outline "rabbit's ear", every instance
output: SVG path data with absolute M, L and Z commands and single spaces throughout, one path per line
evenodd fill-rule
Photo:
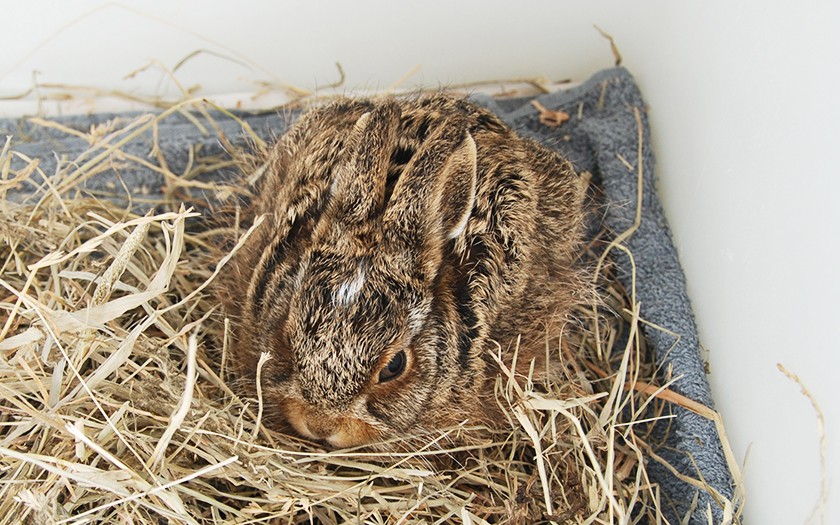
M 408 164 L 396 184 L 383 218 L 384 230 L 387 236 L 403 247 L 429 247 L 440 246 L 444 241 L 459 236 L 465 226 L 474 202 L 476 182 L 476 155 L 474 142 L 462 123 L 451 122 L 441 126 L 435 135 L 429 138 Z
M 440 224 L 447 240 L 454 239 L 458 237 L 464 232 L 475 202 L 477 167 L 476 145 L 471 135 L 467 133 L 463 142 L 450 157 L 441 175 L 441 184 L 439 184 L 438 208 L 440 215 Z
M 379 103 L 369 112 L 363 114 L 354 125 L 348 140 L 349 157 L 338 168 L 331 187 L 332 205 L 336 217 L 341 218 L 340 222 L 350 225 L 366 223 L 383 205 L 388 166 L 395 146 L 397 129 L 399 121 L 399 108 L 393 101 Z

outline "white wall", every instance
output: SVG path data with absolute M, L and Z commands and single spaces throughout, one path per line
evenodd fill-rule
M 590 25 L 596 23 L 613 34 L 650 104 L 660 189 L 687 275 L 704 345 L 709 349 L 713 390 L 738 457 L 753 445 L 746 474 L 750 523 L 781 524 L 804 523 L 818 499 L 820 477 L 815 415 L 805 397 L 774 367 L 779 361 L 799 375 L 821 404 L 826 418 L 830 498 L 825 523 L 840 522 L 837 500 L 839 420 L 837 372 L 840 368 L 840 279 L 837 275 L 840 238 L 840 153 L 840 105 L 837 100 L 840 7 L 829 2 L 643 2 L 457 2 L 285 2 L 176 2 L 153 0 L 131 8 L 99 1 L 53 2 L 34 0 L 3 4 L 4 29 L 0 34 L 0 96 L 26 90 L 36 69 L 40 81 L 102 86 L 142 93 L 162 93 L 169 85 L 158 72 L 146 72 L 126 81 L 122 77 L 154 58 L 170 68 L 194 49 L 211 49 L 234 60 L 202 55 L 177 72 L 183 85 L 201 84 L 207 93 L 251 90 L 255 78 L 313 88 L 336 80 L 335 60 L 346 68 L 349 87 L 387 87 L 417 65 L 423 67 L 407 84 L 432 84 L 526 76 L 581 79 L 612 62 L 608 46 Z M 24 105 L 0 101 L 0 113 L 21 112 Z

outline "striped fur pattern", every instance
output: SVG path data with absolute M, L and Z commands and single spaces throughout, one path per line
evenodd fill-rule
M 584 185 L 568 161 L 531 140 L 519 137 L 494 115 L 464 99 L 435 95 L 409 99 L 341 99 L 305 114 L 262 159 L 270 163 L 251 211 L 267 217 L 247 248 L 235 259 L 226 286 L 226 310 L 234 325 L 234 359 L 245 394 L 254 394 L 257 362 L 262 351 L 274 357 L 263 366 L 261 384 L 268 422 L 337 448 L 431 431 L 466 420 L 493 420 L 493 385 L 498 372 L 490 353 L 499 348 L 508 353 L 520 335 L 520 363 L 544 356 L 546 327 L 561 325 L 584 289 L 575 264 L 581 239 Z

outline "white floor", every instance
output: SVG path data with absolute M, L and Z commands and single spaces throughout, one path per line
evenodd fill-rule
M 194 50 L 206 50 L 177 69 L 176 76 L 185 89 L 199 85 L 205 94 L 254 91 L 254 79 L 315 89 L 339 79 L 335 61 L 342 63 L 349 88 L 380 88 L 544 75 L 550 80 L 581 79 L 613 62 L 608 45 L 591 26 L 597 24 L 615 37 L 629 69 L 635 74 L 649 103 L 658 163 L 659 186 L 687 275 L 704 345 L 709 351 L 712 387 L 738 458 L 751 451 L 746 471 L 750 524 L 839 523 L 837 492 L 840 419 L 837 373 L 840 368 L 840 204 L 840 104 L 837 99 L 840 4 L 815 1 L 790 3 L 753 1 L 676 3 L 663 0 L 633 3 L 611 0 L 598 3 L 544 0 L 518 4 L 496 1 L 401 3 L 378 1 L 304 3 L 256 1 L 246 3 L 151 0 L 132 8 L 117 2 L 32 0 L 4 4 L 4 29 L 0 35 L 0 97 L 24 93 L 37 81 L 127 90 L 139 95 L 173 93 L 176 88 L 157 65 L 124 79 L 153 60 L 170 70 Z M 827 451 L 827 505 L 814 513 L 821 491 L 817 417 L 808 400 L 775 366 L 779 362 L 798 375 L 823 408 Z M 21 114 L 36 106 L 30 101 L 0 100 L 0 115 Z M 108 109 L 93 102 L 77 109 Z M 53 102 L 41 100 L 43 110 L 56 109 Z

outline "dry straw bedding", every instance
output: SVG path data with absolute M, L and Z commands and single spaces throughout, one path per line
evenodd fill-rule
M 415 449 L 386 454 L 359 450 L 328 451 L 294 437 L 275 433 L 260 424 L 260 400 L 238 398 L 230 389 L 228 325 L 212 292 L 213 281 L 250 232 L 244 228 L 235 232 L 238 243 L 229 254 L 213 249 L 218 230 L 209 231 L 201 212 L 178 201 L 196 187 L 212 191 L 220 201 L 249 188 L 197 183 L 192 172 L 172 174 L 156 147 L 146 159 L 123 154 L 121 146 L 154 128 L 163 116 L 147 116 L 111 122 L 82 135 L 91 146 L 80 158 L 61 163 L 56 173 L 42 173 L 37 161 L 16 153 L 9 138 L 0 155 L 0 191 L 2 198 L 0 263 L 0 522 L 7 523 L 618 523 L 661 522 L 659 488 L 648 479 L 644 464 L 656 455 L 652 421 L 667 425 L 670 403 L 685 401 L 654 382 L 655 370 L 646 351 L 636 301 L 612 277 L 608 254 L 622 245 L 597 238 L 588 246 L 603 302 L 581 307 L 558 348 L 550 348 L 559 378 L 545 385 L 506 372 L 497 381 L 497 402 L 504 407 L 510 427 L 502 433 L 462 426 L 443 430 Z M 132 163 L 163 173 L 167 182 L 163 198 L 148 215 L 138 216 L 111 201 L 83 192 L 84 181 L 102 171 Z M 24 203 L 8 200 L 5 193 L 27 181 L 38 188 Z M 233 158 L 197 159 L 190 170 L 235 163 L 239 151 L 228 145 Z M 204 102 L 186 102 L 166 111 L 208 115 Z M 61 127 L 45 120 L 40 125 Z

